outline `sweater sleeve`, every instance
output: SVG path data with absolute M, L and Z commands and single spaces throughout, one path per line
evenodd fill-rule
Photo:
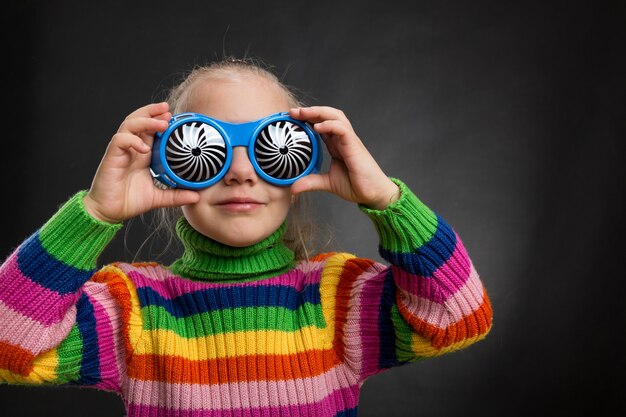
M 392 179 L 401 189 L 400 199 L 383 210 L 375 210 L 360 206 L 361 210 L 372 220 L 380 239 L 379 252 L 389 265 L 353 257 L 343 254 L 344 260 L 328 260 L 338 277 L 335 298 L 335 336 L 336 348 L 345 361 L 349 362 L 362 380 L 387 368 L 461 349 L 485 337 L 491 328 L 492 316 L 490 301 L 479 277 L 459 237 L 447 223 L 420 201 L 404 183 L 396 179 Z
M 111 293 L 104 283 L 88 282 L 96 271 L 97 258 L 121 226 L 99 222 L 86 212 L 82 203 L 85 192 L 81 191 L 67 201 L 52 218 L 18 247 L 0 267 L 0 382 L 16 384 L 69 384 L 92 385 L 104 389 L 116 390 L 119 383 L 119 370 L 117 346 L 123 345 L 116 335 L 121 322 L 119 310 Z

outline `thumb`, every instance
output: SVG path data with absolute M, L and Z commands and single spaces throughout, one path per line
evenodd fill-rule
M 198 202 L 200 198 L 198 192 L 190 190 L 180 189 L 173 190 L 165 190 L 157 196 L 159 197 L 154 206 L 160 208 L 167 207 L 176 207 L 184 205 L 191 204 Z
M 299 179 L 291 185 L 291 193 L 295 195 L 303 192 L 316 191 L 330 191 L 330 183 L 328 174 L 310 174 Z

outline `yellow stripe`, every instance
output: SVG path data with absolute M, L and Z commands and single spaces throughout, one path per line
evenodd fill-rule
M 320 295 L 323 314 L 327 328 L 323 337 L 324 349 L 328 349 L 332 348 L 333 344 L 335 329 L 335 304 L 337 289 L 343 267 L 348 260 L 356 256 L 345 253 L 339 253 L 328 258 L 324 267 L 321 278 L 320 287 Z
M 296 332 L 270 331 L 263 330 L 255 331 L 221 333 L 197 338 L 189 338 L 181 337 L 174 332 L 166 329 L 144 330 L 140 336 L 141 342 L 135 346 L 134 354 L 154 354 L 176 356 L 181 356 L 191 360 L 206 360 L 246 355 L 280 354 L 287 355 L 300 353 L 314 348 L 323 349 L 321 342 L 326 335 L 326 330 L 313 326 L 307 326 Z M 304 341 L 311 344 L 306 347 Z
M 141 314 L 137 295 L 133 284 L 122 271 L 116 268 L 116 273 L 122 276 L 131 294 L 132 308 L 130 332 L 130 340 L 136 354 L 152 354 L 182 356 L 191 360 L 203 360 L 223 358 L 245 355 L 282 354 L 287 355 L 301 353 L 312 348 L 324 350 L 332 348 L 334 335 L 335 299 L 341 272 L 346 261 L 355 256 L 341 252 L 327 259 L 321 278 L 320 290 L 322 309 L 327 328 L 321 329 L 315 326 L 306 326 L 296 332 L 287 332 L 271 330 L 256 330 L 215 334 L 194 338 L 181 337 L 171 330 L 163 329 L 141 329 Z
M 411 343 L 413 352 L 418 356 L 432 357 L 440 355 L 465 348 L 465 347 L 481 340 L 485 338 L 488 332 L 469 338 L 463 340 L 440 349 L 437 349 L 432 346 L 428 338 L 417 333 L 413 333 Z
M 11 384 L 21 384 L 40 385 L 49 382 L 54 382 L 57 378 L 56 370 L 58 363 L 58 357 L 56 348 L 37 356 L 33 362 L 33 368 L 28 376 L 23 376 L 4 369 L 0 369 L 0 380 L 5 381 Z

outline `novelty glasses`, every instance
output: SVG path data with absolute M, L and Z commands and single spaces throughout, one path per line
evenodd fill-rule
M 308 123 L 291 118 L 286 112 L 280 112 L 256 121 L 236 124 L 222 121 L 197 113 L 183 113 L 175 115 L 171 118 L 167 129 L 162 133 L 155 134 L 150 168 L 153 177 L 169 187 L 192 189 L 200 189 L 208 187 L 219 181 L 228 171 L 232 159 L 233 147 L 240 146 L 247 147 L 249 159 L 257 174 L 271 185 L 288 186 L 303 176 L 320 171 L 322 160 L 321 138 Z

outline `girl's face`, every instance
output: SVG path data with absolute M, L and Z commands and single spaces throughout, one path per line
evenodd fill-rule
M 182 210 L 189 223 L 199 232 L 224 244 L 237 247 L 244 247 L 257 243 L 272 234 L 285 220 L 291 204 L 290 187 L 282 187 L 271 185 L 258 177 L 248 157 L 246 147 L 234 147 L 230 169 L 218 183 L 200 191 L 200 201 L 194 204 L 183 206 Z M 288 97 L 276 84 L 259 76 L 248 74 L 233 74 L 232 77 L 216 78 L 199 82 L 195 87 L 186 111 L 200 113 L 226 122 L 237 123 L 257 120 L 274 113 L 290 109 Z

